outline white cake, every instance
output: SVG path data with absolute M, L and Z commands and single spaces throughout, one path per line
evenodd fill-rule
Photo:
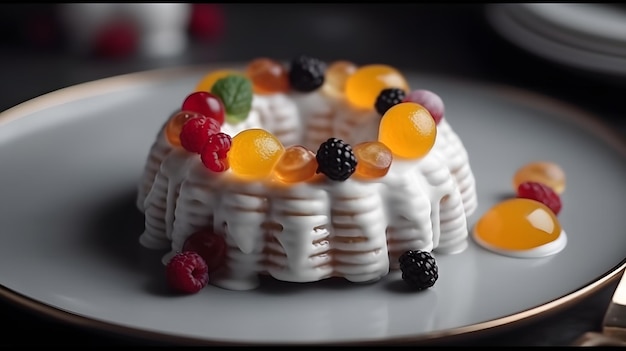
M 344 181 L 336 181 L 321 177 L 292 184 L 279 183 L 272 177 L 251 181 L 239 177 L 231 171 L 213 172 L 204 166 L 199 155 L 171 145 L 165 135 L 165 125 L 159 132 L 150 150 L 138 189 L 137 206 L 145 215 L 145 230 L 140 237 L 140 242 L 145 248 L 170 250 L 163 258 L 164 265 L 181 249 L 187 237 L 196 231 L 207 227 L 224 236 L 227 244 L 227 258 L 222 267 L 210 275 L 210 283 L 227 289 L 238 290 L 254 289 L 259 283 L 259 275 L 269 275 L 277 279 L 292 282 L 311 282 L 333 277 L 342 277 L 353 282 L 376 281 L 398 267 L 398 257 L 407 250 L 433 251 L 444 254 L 453 254 L 465 250 L 468 238 L 467 218 L 475 211 L 477 205 L 475 181 L 464 146 L 444 116 L 438 123 L 434 145 L 427 155 L 416 160 L 395 159 L 386 175 L 376 179 L 349 178 Z M 225 121 L 221 131 L 233 136 L 245 129 L 262 128 L 274 134 L 285 146 L 299 144 L 315 151 L 322 142 L 332 136 L 353 144 L 377 139 L 381 115 L 375 111 L 355 108 L 344 98 L 327 94 L 321 89 L 309 92 L 292 92 L 254 95 L 247 120 L 234 126 Z

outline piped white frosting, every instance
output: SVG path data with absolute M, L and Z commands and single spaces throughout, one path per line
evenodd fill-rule
M 203 166 L 198 155 L 170 146 L 162 128 L 151 148 L 139 186 L 137 205 L 145 214 L 145 230 L 140 237 L 141 244 L 148 248 L 169 248 L 170 252 L 163 257 L 163 264 L 181 250 L 186 238 L 194 232 L 208 226 L 225 235 L 228 247 L 227 262 L 221 269 L 211 275 L 211 284 L 239 291 L 257 287 L 259 274 L 269 274 L 277 279 L 295 282 L 309 282 L 336 276 L 356 282 L 367 282 L 379 279 L 395 268 L 400 254 L 409 249 L 450 253 L 461 252 L 467 245 L 467 218 L 476 208 L 475 183 L 466 150 L 444 117 L 438 125 L 437 138 L 432 150 L 421 160 L 395 160 L 385 177 L 364 180 L 354 176 L 343 182 L 330 180 L 324 177 L 288 186 L 273 178 L 256 181 L 244 181 L 229 171 L 216 174 Z M 379 117 L 375 111 L 355 110 L 342 100 L 329 97 L 320 92 L 254 96 L 252 110 L 247 120 L 237 125 L 223 124 L 222 131 L 232 136 L 245 129 L 262 127 L 277 136 L 285 146 L 300 144 L 314 151 L 331 135 L 353 144 L 377 139 Z

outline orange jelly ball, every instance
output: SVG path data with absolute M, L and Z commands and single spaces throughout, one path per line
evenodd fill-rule
M 300 145 L 294 145 L 285 149 L 284 153 L 277 163 L 274 169 L 275 175 L 281 180 L 288 183 L 292 183 L 306 180 L 312 178 L 315 174 L 318 166 L 315 153 Z
M 358 144 L 353 147 L 353 151 L 358 162 L 354 174 L 359 177 L 367 179 L 379 178 L 385 176 L 388 172 L 393 160 L 392 151 L 384 144 L 377 141 L 373 141 L 369 142 L 363 142 Z
M 210 92 L 215 82 L 230 75 L 235 74 L 244 75 L 240 72 L 235 70 L 229 69 L 223 69 L 221 70 L 217 70 L 207 74 L 198 82 L 196 86 L 195 91 L 205 91 Z
M 290 91 L 290 85 L 288 76 L 288 72 L 284 65 L 277 61 L 266 58 L 257 58 L 249 63 L 246 68 L 246 74 L 252 83 L 254 92 L 258 94 L 284 93 Z
M 262 129 L 248 129 L 242 131 L 233 137 L 231 147 L 227 155 L 231 170 L 239 176 L 257 179 L 263 178 L 271 174 L 277 162 L 285 150 L 281 142 L 271 133 Z
M 558 194 L 562 194 L 565 190 L 566 180 L 565 173 L 558 164 L 546 161 L 538 161 L 529 163 L 518 169 L 514 175 L 513 180 L 513 186 L 516 191 L 521 183 L 529 181 L 542 183 L 550 187 Z
M 494 248 L 506 250 L 530 250 L 552 242 L 559 238 L 562 230 L 560 223 L 552 211 L 542 203 L 534 200 L 522 198 L 512 198 L 495 205 L 482 216 L 477 222 L 474 229 L 474 236 Z
M 378 140 L 390 148 L 394 155 L 402 158 L 411 159 L 420 158 L 426 155 L 432 148 L 434 144 L 437 132 L 436 123 L 426 108 L 419 104 L 411 102 L 404 102 L 392 106 L 383 116 L 380 122 Z
M 390 88 L 399 88 L 409 92 L 409 86 L 404 76 L 397 70 L 390 66 L 382 64 L 373 64 L 360 67 L 353 74 L 349 76 L 345 84 L 345 94 L 348 101 L 358 108 L 367 109 L 374 109 L 375 103 L 378 96 L 383 89 Z
M 323 92 L 331 96 L 342 96 L 344 93 L 347 80 L 358 68 L 355 64 L 349 61 L 341 60 L 331 63 L 326 70 L 324 84 L 322 88 Z
M 165 127 L 165 134 L 168 141 L 171 145 L 176 146 L 181 146 L 180 138 L 180 134 L 182 127 L 187 120 L 191 118 L 201 116 L 199 113 L 191 111 L 182 110 L 176 113 L 170 118 Z

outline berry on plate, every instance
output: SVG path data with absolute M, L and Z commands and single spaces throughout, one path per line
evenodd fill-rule
M 207 229 L 195 232 L 188 237 L 183 245 L 183 251 L 191 251 L 195 252 L 203 258 L 207 266 L 207 269 L 209 273 L 214 271 L 222 265 L 226 257 L 227 247 L 224 237 L 213 232 L 212 230 Z
M 552 210 L 555 215 L 558 215 L 562 207 L 562 203 L 559 194 L 554 191 L 553 188 L 543 183 L 537 182 L 527 181 L 520 184 L 517 189 L 517 197 L 530 199 L 538 201 L 542 203 Z
M 174 291 L 187 294 L 196 293 L 206 286 L 209 280 L 208 271 L 208 267 L 204 259 L 197 253 L 193 251 L 185 251 L 177 254 L 171 258 L 166 267 L 166 278 L 168 284 Z
M 408 250 L 399 257 L 399 262 L 402 273 L 402 278 L 409 286 L 418 290 L 424 290 L 434 285 L 438 278 L 438 267 L 434 257 L 429 252 L 417 250 Z

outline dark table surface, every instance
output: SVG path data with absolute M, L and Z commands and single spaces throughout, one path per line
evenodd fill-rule
M 74 54 L 58 41 L 34 45 L 22 31 L 17 29 L 25 16 L 54 10 L 54 5 L 29 5 L 1 4 L 0 9 L 0 111 L 32 98 L 63 87 L 115 75 L 158 68 L 217 62 L 243 62 L 259 56 L 287 59 L 304 52 L 325 59 L 343 58 L 362 63 L 383 62 L 400 68 L 488 83 L 504 84 L 542 94 L 571 104 L 599 116 L 622 133 L 626 130 L 623 117 L 626 113 L 626 79 L 566 67 L 533 55 L 504 40 L 485 20 L 485 4 L 445 5 L 420 4 L 410 5 L 333 5 L 327 4 L 285 5 L 269 4 L 261 5 L 239 4 L 222 5 L 224 30 L 220 38 L 209 42 L 191 39 L 188 48 L 179 55 L 171 57 L 150 57 L 136 55 L 122 59 L 112 59 Z M 477 333 L 458 340 L 444 340 L 436 344 L 478 346 L 484 345 L 533 346 L 568 345 L 586 331 L 598 331 L 609 300 L 616 285 L 615 281 L 576 303 L 517 324 L 485 333 Z M 0 315 L 3 322 L 0 345 L 74 345 L 78 346 L 167 345 L 163 343 L 131 336 L 114 334 L 67 323 L 7 302 L 0 302 Z

